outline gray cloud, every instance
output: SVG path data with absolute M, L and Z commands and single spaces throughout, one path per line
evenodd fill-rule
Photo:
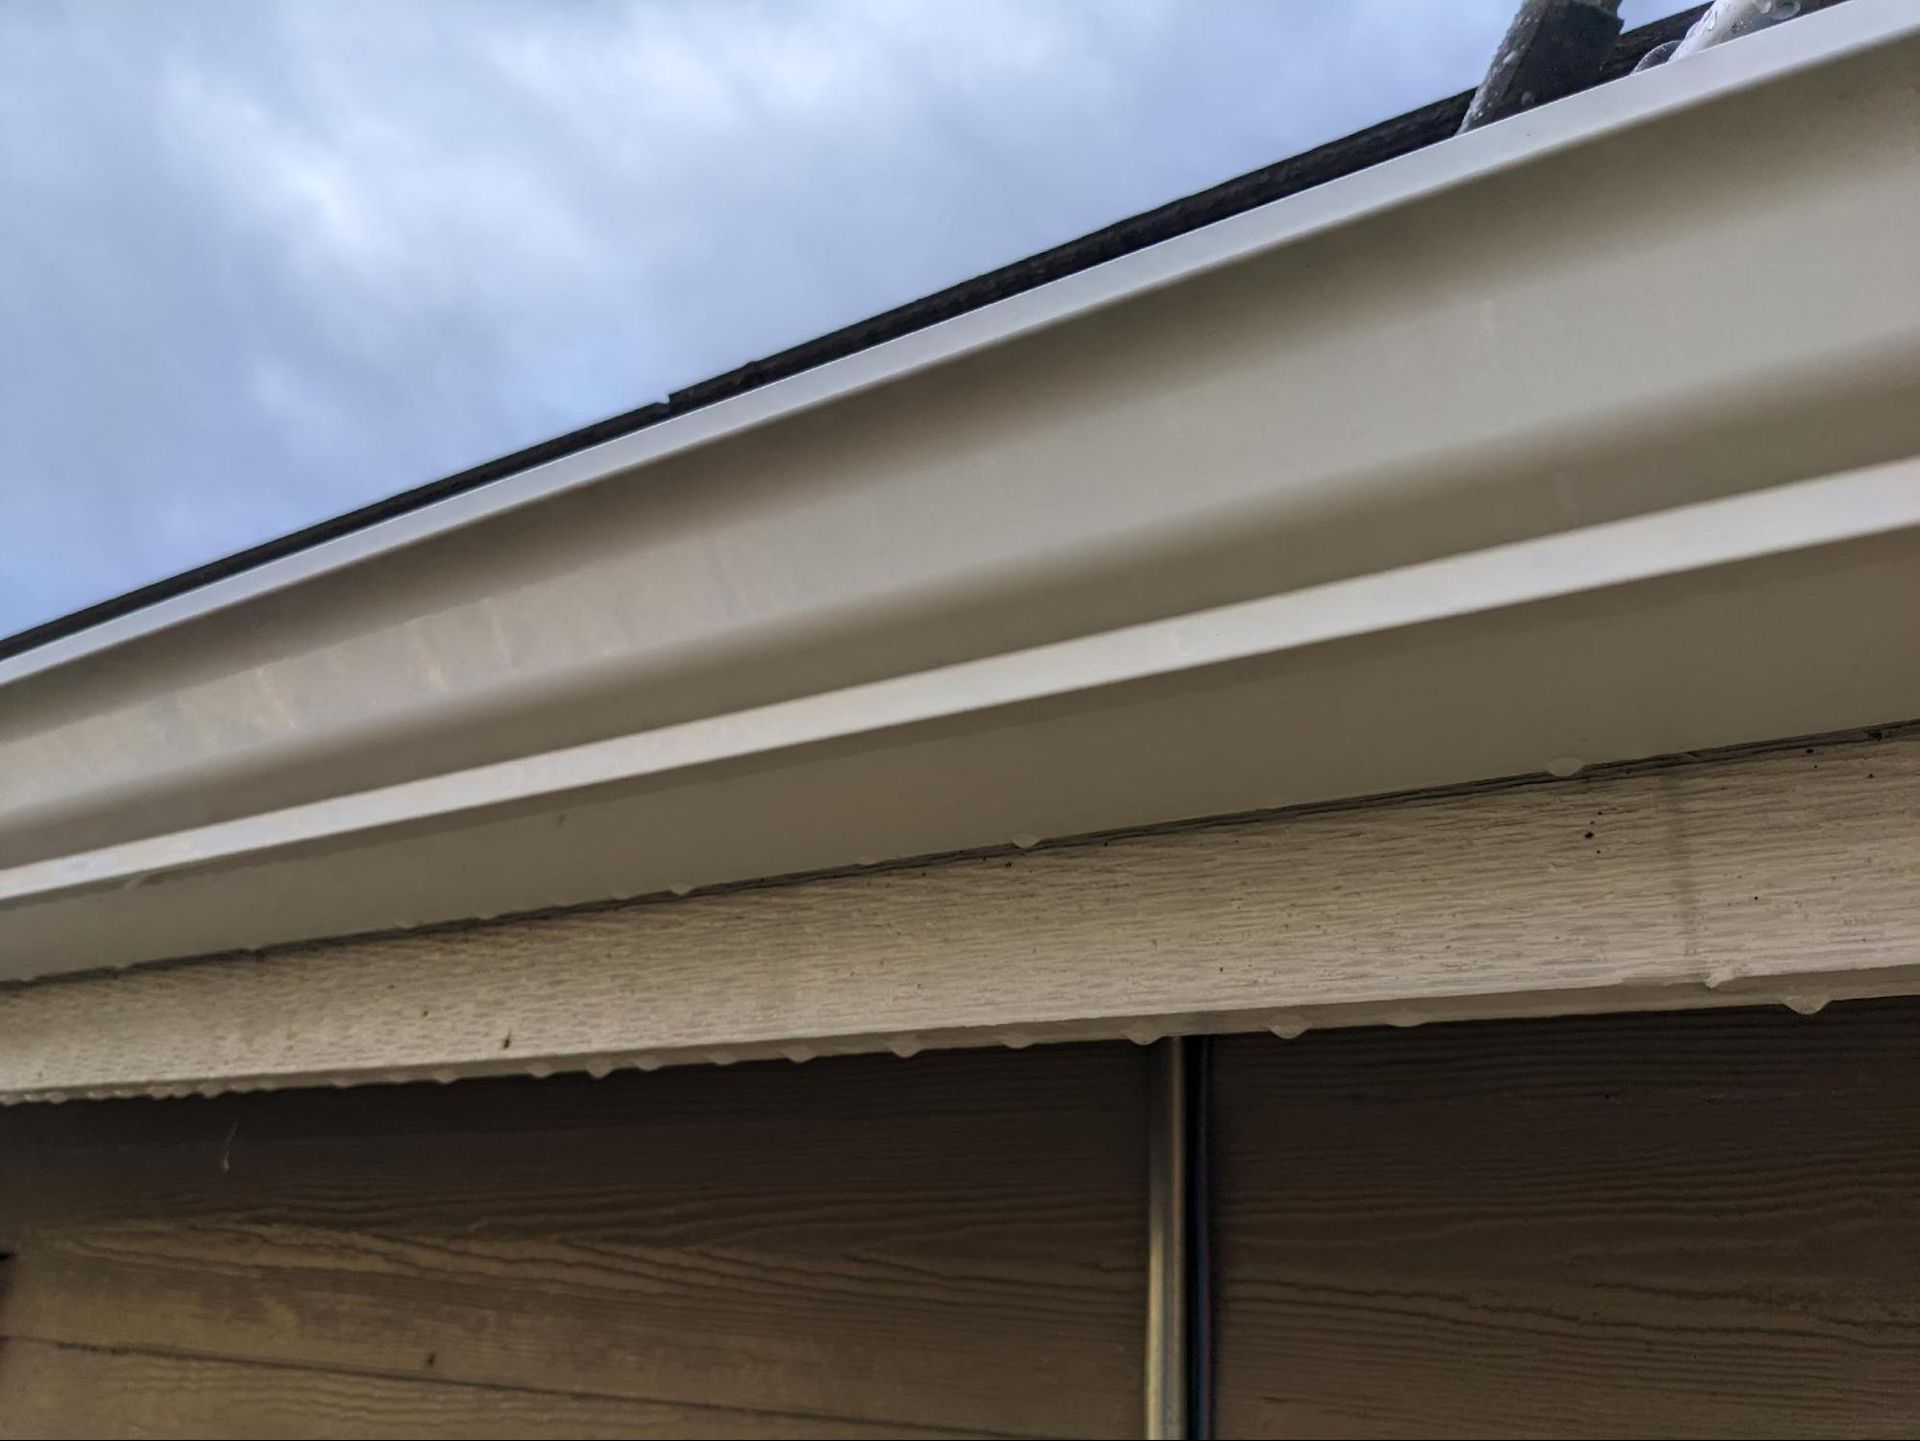
M 164 5 L 12 1 L 0 17 L 0 635 L 559 432 L 1474 83 L 1514 0 L 1294 0 L 825 0 L 551 4 L 500 0 L 411 0 L 411 4 L 177 0 Z

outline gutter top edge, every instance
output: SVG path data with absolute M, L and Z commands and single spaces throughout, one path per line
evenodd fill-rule
M 11 645 L 48 627 L 0 639 L 0 689 L 249 601 L 614 477 L 660 460 L 889 383 L 1471 182 L 1920 33 L 1920 11 L 1899 0 L 1853 0 L 1689 57 L 1684 64 L 1658 67 L 1343 175 L 792 374 L 499 477 L 9 654 Z

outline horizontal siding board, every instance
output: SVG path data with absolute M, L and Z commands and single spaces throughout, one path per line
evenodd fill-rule
M 0 1437 L 45 1438 L 160 1435 L 193 1438 L 329 1436 L 354 1441 L 397 1437 L 498 1438 L 502 1441 L 541 1438 L 786 1438 L 947 1437 L 966 1433 L 858 1423 L 836 1418 L 780 1415 L 350 1373 L 141 1352 L 113 1352 L 27 1341 L 0 1341 Z
M 1351 1032 L 1300 1039 L 1234 1038 L 1217 1052 L 1218 1408 L 1222 1436 L 1645 1435 L 1913 1435 L 1920 1418 L 1920 1003 L 1897 1001 L 1841 1005 L 1812 1020 L 1778 1010 L 1478 1024 L 1416 1032 Z
M 0 989 L 0 1099 L 612 1068 L 752 1057 L 1146 1035 L 1170 1028 L 1219 1031 L 1789 1001 L 1920 992 L 1920 730 L 1869 740 L 1209 825 L 731 891 Z
M 0 1332 L 24 1339 L 666 1402 L 1006 1433 L 1127 1432 L 1136 1425 L 1145 1274 L 1141 1053 L 1123 1045 L 1010 1055 L 995 1051 L 586 1078 L 14 1110 L 0 1120 L 0 1232 L 16 1251 Z

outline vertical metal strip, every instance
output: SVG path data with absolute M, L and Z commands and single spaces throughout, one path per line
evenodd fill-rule
M 1185 1040 L 1185 1102 L 1187 1259 L 1187 1432 L 1192 1441 L 1210 1441 L 1213 1436 L 1213 1277 L 1211 1175 L 1212 1057 L 1213 1037 L 1197 1036 Z
M 1190 1436 L 1191 1369 L 1190 1346 L 1192 1256 L 1191 1167 L 1188 1041 L 1178 1037 L 1158 1041 L 1149 1053 L 1148 1136 L 1148 1284 L 1145 1359 L 1145 1436 L 1151 1441 L 1187 1441 Z

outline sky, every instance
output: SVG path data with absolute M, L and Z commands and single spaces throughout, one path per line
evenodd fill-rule
M 6 1 L 0 8 L 0 636 L 559 433 L 1477 83 L 1518 0 L 375 0 Z M 1628 0 L 1630 25 L 1679 7 Z

